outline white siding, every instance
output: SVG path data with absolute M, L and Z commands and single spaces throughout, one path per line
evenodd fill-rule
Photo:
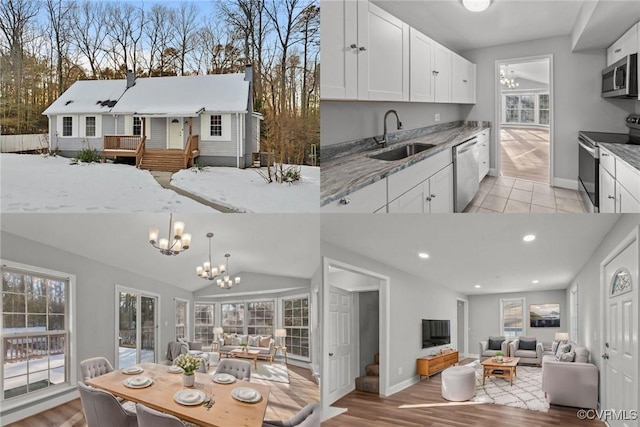
M 208 141 L 204 139 L 201 132 L 200 136 L 199 148 L 202 156 L 210 156 L 237 157 L 237 142 L 238 134 L 236 115 L 232 114 L 229 118 L 230 126 L 230 141 Z M 244 121 L 244 114 L 239 115 L 241 121 Z M 208 124 L 208 115 L 202 115 L 205 116 Z M 195 120 L 194 122 L 194 132 L 196 131 Z M 200 126 L 201 131 L 204 126 Z
M 50 143 L 51 149 L 58 149 L 65 151 L 76 152 L 88 147 L 102 150 L 103 146 L 103 140 L 102 136 L 106 134 L 112 134 L 114 126 L 114 118 L 109 115 L 103 115 L 97 119 L 96 129 L 97 137 L 84 137 L 84 121 L 85 115 L 73 115 L 74 137 L 60 137 L 61 129 L 62 116 L 50 116 Z

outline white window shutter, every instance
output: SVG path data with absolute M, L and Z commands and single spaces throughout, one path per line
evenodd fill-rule
M 210 132 L 210 119 L 211 115 L 209 114 L 201 114 L 200 117 L 200 139 L 203 140 L 209 140 L 211 139 Z
M 226 141 L 230 141 L 231 139 L 231 115 L 229 114 L 223 114 L 221 115 L 222 127 L 222 137 L 219 139 Z
M 58 137 L 62 137 L 63 132 L 62 129 L 63 117 L 65 117 L 61 115 L 57 115 L 56 117 L 55 115 L 56 121 L 56 132 Z
M 150 140 L 151 138 L 151 118 L 149 117 L 145 117 L 145 135 L 147 140 Z
M 133 133 L 133 116 L 128 115 L 124 117 L 124 134 L 127 135 L 132 135 Z
M 102 138 L 102 115 L 96 115 L 96 122 L 95 137 L 98 138 Z

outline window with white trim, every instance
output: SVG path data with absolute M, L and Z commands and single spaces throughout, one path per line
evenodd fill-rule
M 274 301 L 260 301 L 258 302 L 249 302 L 247 305 L 248 323 L 247 332 L 250 335 L 262 335 L 264 336 L 269 335 L 274 336 L 275 331 L 274 327 L 275 323 L 275 305 Z
M 221 303 L 222 323 L 223 332 L 227 334 L 231 333 L 244 334 L 244 314 L 245 303 Z
M 516 298 L 514 299 L 501 299 L 500 301 L 501 335 L 508 337 L 516 337 L 524 335 L 524 327 L 525 323 L 524 318 L 524 298 Z
M 283 328 L 287 330 L 287 335 L 285 339 L 288 354 L 296 355 L 307 358 L 310 357 L 310 350 L 309 333 L 310 329 L 309 322 L 309 300 L 308 296 L 298 298 L 282 299 L 283 317 Z
M 188 336 L 188 301 L 176 298 L 175 301 L 175 332 L 176 340 L 181 339 L 186 339 Z
M 95 137 L 96 135 L 96 117 L 94 116 L 89 116 L 85 117 L 85 136 L 88 137 Z
M 215 335 L 213 331 L 215 324 L 215 303 L 211 302 L 194 302 L 195 322 L 195 332 L 194 336 L 195 340 L 203 343 L 203 346 L 210 346 L 215 339 Z
M 65 137 L 69 137 L 73 136 L 73 117 L 69 116 L 63 116 L 62 119 L 62 136 Z
M 132 128 L 132 134 L 136 136 L 141 136 L 142 134 L 142 120 L 139 116 L 135 116 L 133 117 Z
M 502 94 L 502 123 L 518 125 L 520 124 L 549 126 L 550 122 L 550 98 L 549 93 L 510 93 L 506 94 Z
M 549 94 L 538 94 L 538 123 L 542 125 L 550 125 L 550 109 Z
M 222 116 L 220 115 L 211 115 L 210 118 L 210 136 L 221 136 L 223 135 L 222 128 Z
M 70 279 L 26 270 L 2 267 L 2 327 L 1 331 L 2 349 L 0 356 L 3 368 L 1 401 L 18 398 L 29 394 L 71 384 L 71 369 L 75 369 L 75 361 L 71 359 L 70 344 Z

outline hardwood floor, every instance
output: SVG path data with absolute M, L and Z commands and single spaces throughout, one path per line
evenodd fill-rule
M 501 161 L 502 175 L 507 177 L 539 182 L 548 183 L 549 179 L 549 165 L 550 161 L 549 152 L 549 131 L 544 129 L 528 128 L 505 128 L 501 128 Z
M 348 408 L 347 412 L 323 423 L 322 427 L 413 427 L 436 426 L 509 426 L 546 427 L 551 425 L 564 426 L 605 426 L 599 421 L 579 420 L 576 415 L 577 408 L 558 407 L 554 406 L 546 413 L 532 411 L 491 404 L 478 404 L 467 402 L 449 402 L 441 397 L 441 375 L 437 374 L 429 380 L 424 379 L 417 384 L 389 397 L 383 397 L 369 393 L 356 391 L 349 394 L 335 403 L 335 407 Z M 465 359 L 461 363 L 470 363 L 473 359 Z
M 251 380 L 259 383 L 271 386 L 271 393 L 265 419 L 270 420 L 284 420 L 290 418 L 308 403 L 319 401 L 319 387 L 315 384 L 310 370 L 288 364 L 290 384 L 261 380 Z M 82 410 L 80 399 L 76 399 L 65 404 L 10 425 L 7 427 L 87 427 Z

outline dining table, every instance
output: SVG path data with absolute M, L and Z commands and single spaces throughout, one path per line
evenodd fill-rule
M 170 373 L 168 365 L 149 363 L 136 364 L 143 370 L 137 374 L 149 377 L 154 381 L 150 385 L 144 388 L 131 388 L 124 385 L 125 380 L 134 376 L 118 370 L 87 380 L 86 384 L 96 388 L 104 390 L 126 400 L 142 404 L 159 411 L 173 415 L 183 420 L 205 427 L 261 427 L 263 422 L 270 394 L 270 386 L 238 380 L 230 384 L 220 384 L 212 381 L 211 374 L 195 372 L 195 383 L 193 387 L 187 387 L 183 385 L 182 373 Z M 212 397 L 213 405 L 209 408 L 203 403 L 196 405 L 185 405 L 174 401 L 174 395 L 184 389 L 200 390 L 208 397 Z M 239 387 L 250 387 L 261 394 L 261 399 L 254 403 L 246 403 L 238 400 L 232 396 L 232 391 Z

